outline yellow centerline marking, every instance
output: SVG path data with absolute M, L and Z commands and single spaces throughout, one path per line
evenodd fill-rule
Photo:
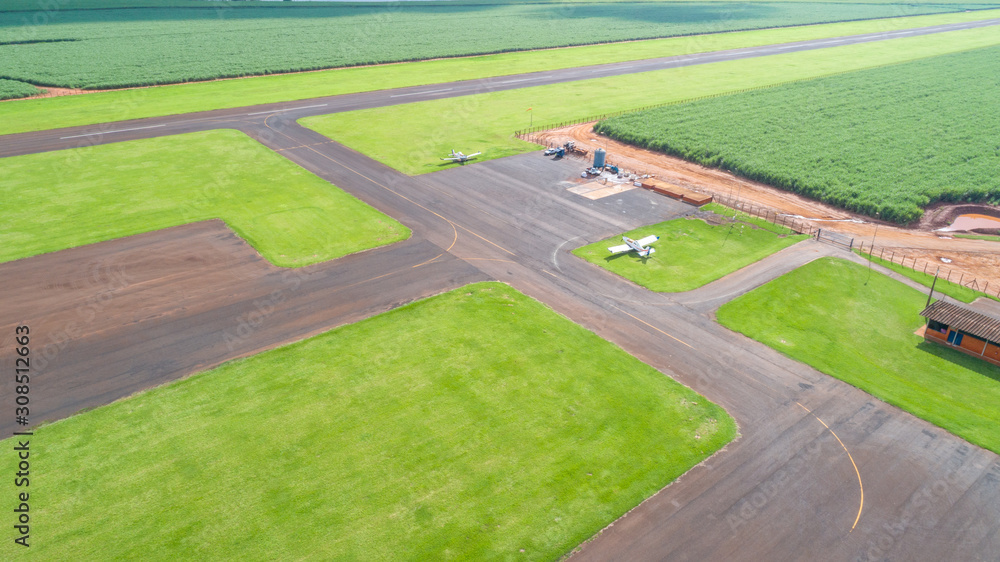
M 400 273 L 401 271 L 397 270 L 392 272 L 387 273 L 348 285 L 336 288 L 335 290 L 339 291 L 357 286 L 358 285 L 365 284 L 375 280 Z
M 412 268 L 417 268 L 434 262 L 441 257 L 445 255 L 445 253 L 442 253 L 426 261 L 412 266 Z
M 612 305 L 612 307 L 627 315 L 637 321 L 674 340 L 692 349 L 696 349 L 694 347 L 687 343 L 656 327 L 644 321 L 616 306 Z
M 292 150 L 301 148 L 305 148 L 327 144 L 333 141 L 326 141 L 322 142 L 306 145 L 301 145 L 290 147 L 278 149 L 272 149 L 275 151 L 279 151 Z M 272 127 L 271 130 L 275 130 Z M 290 138 L 292 137 L 287 137 Z
M 489 240 L 466 227 L 456 223 L 445 217 L 381 183 L 344 164 L 329 156 L 311 147 L 323 144 L 327 144 L 334 141 L 325 141 L 320 143 L 316 143 L 312 145 L 303 145 L 295 148 L 307 148 L 322 157 L 327 159 L 378 186 L 398 196 L 424 210 L 436 216 L 451 225 L 454 230 L 457 227 L 462 229 L 507 253 L 512 256 L 516 256 L 516 254 Z M 274 114 L 267 116 L 264 121 L 265 126 L 275 132 L 291 140 L 295 140 L 294 138 L 282 132 L 272 128 L 266 121 Z M 446 251 L 446 253 L 452 249 L 457 241 L 457 229 L 452 243 Z M 440 255 L 425 263 L 432 262 L 440 257 Z
M 431 185 L 415 177 L 409 177 L 412 181 L 438 193 L 446 197 L 457 200 L 451 193 L 440 188 Z M 516 254 L 499 245 L 471 230 L 463 226 L 459 225 L 462 229 L 505 252 L 515 257 Z M 478 211 L 492 217 L 492 215 L 477 206 L 467 202 L 467 205 Z
M 517 264 L 517 262 L 511 260 L 492 258 L 463 258 L 459 257 L 459 259 L 466 261 L 489 261 L 509 263 Z
M 457 242 L 458 238 L 458 231 L 454 223 L 445 219 L 453 229 L 454 236 L 453 240 L 447 249 L 442 253 L 438 255 L 431 259 L 411 267 L 415 268 L 419 267 L 433 262 L 445 255 L 446 253 L 450 252 Z
M 516 254 L 491 241 L 467 228 L 458 224 L 459 227 L 473 235 L 503 251 L 512 256 L 516 256 Z
M 859 470 L 851 454 L 839 437 L 825 422 L 800 403 L 796 402 L 799 406 L 809 413 L 823 425 L 835 438 L 847 454 L 856 473 L 858 479 L 861 497 L 858 513 L 849 533 L 853 531 L 859 520 L 863 509 L 864 501 L 864 494 L 862 481 Z

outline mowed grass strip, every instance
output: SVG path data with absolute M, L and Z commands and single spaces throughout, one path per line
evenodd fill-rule
M 996 235 L 979 235 L 957 234 L 952 235 L 956 238 L 971 239 L 977 240 L 996 241 L 1000 242 L 1000 236 Z
M 464 287 L 301 342 L 238 361 L 41 428 L 31 438 L 32 459 L 38 458 L 38 480 L 31 479 L 32 552 L 43 559 L 248 559 L 556 559 L 730 441 L 737 430 L 725 411 L 607 342 L 503 284 L 485 283 Z M 0 556 L 7 559 L 22 547 L 5 540 Z M 16 455 L 4 455 L 0 467 L 13 475 Z M 11 513 L 14 491 L 3 496 L 2 508 Z
M 31 131 L 296 100 L 358 92 L 540 71 L 736 48 L 986 19 L 1000 15 L 1000 10 L 887 19 L 705 35 L 449 59 L 376 66 L 206 82 L 19 101 L 15 104 L 0 104 L 0 135 Z
M 677 102 L 908 61 L 959 51 L 1000 44 L 1000 35 L 995 28 L 983 28 L 733 61 L 707 64 L 630 75 L 521 89 L 305 118 L 302 124 L 407 174 L 420 174 L 441 169 L 439 158 L 453 148 L 465 152 L 484 151 L 479 161 L 537 150 L 537 145 L 513 138 L 513 132 L 534 125 L 579 121 L 606 113 L 664 103 Z
M 779 278 L 721 307 L 717 312 L 719 322 L 827 374 L 842 380 L 982 447 L 1000 453 L 1000 434 L 996 429 L 996 420 L 1000 418 L 1000 369 L 986 362 L 923 340 L 913 333 L 924 323 L 918 313 L 924 309 L 926 295 L 878 273 L 869 274 L 865 266 L 834 258 L 822 258 Z
M 274 264 L 289 267 L 312 264 L 408 238 L 410 230 L 352 196 L 271 151 L 239 131 L 217 130 L 0 159 L 4 179 L 0 186 L 0 261 L 6 261 L 218 217 Z
M 939 276 L 935 283 L 935 274 L 916 271 L 910 268 L 885 259 L 855 250 L 857 254 L 877 265 L 882 266 L 921 284 L 929 288 L 933 286 L 935 292 L 944 294 L 962 302 L 971 303 L 979 298 L 984 297 L 996 300 L 1000 300 L 996 297 L 949 280 L 952 275 L 945 266 L 935 271 L 933 267 L 929 269 L 938 274 L 942 268 L 946 273 Z M 962 279 L 955 273 L 954 278 Z
M 611 255 L 608 247 L 624 244 L 620 235 L 575 249 L 573 254 L 651 290 L 659 292 L 682 292 L 697 288 L 762 259 L 807 237 L 803 235 L 778 234 L 770 230 L 740 221 L 714 225 L 698 218 L 679 218 L 631 231 L 623 234 L 636 240 L 652 234 L 660 236 L 660 240 L 651 245 L 657 250 L 647 258 L 642 258 L 633 252 Z
M 133 87 L 282 72 L 312 70 L 628 40 L 643 39 L 948 12 L 999 6 L 978 4 L 932 5 L 819 2 L 713 2 L 516 3 L 507 1 L 473 5 L 451 2 L 434 5 L 423 2 L 309 4 L 276 2 L 266 6 L 216 2 L 199 9 L 150 6 L 143 9 L 103 9 L 99 16 L 87 10 L 65 9 L 24 31 L 32 17 L 0 12 L 0 52 L 4 77 L 46 86 L 91 89 Z
M 120 8 L 177 7 L 204 7 L 205 0 L 74 0 L 72 10 Z M 238 7 L 255 7 L 259 6 L 292 8 L 296 7 L 309 8 L 324 6 L 342 6 L 346 3 L 341 0 L 317 0 L 304 4 L 297 2 L 289 6 L 275 5 L 273 0 L 218 0 L 226 8 L 234 5 Z M 45 7 L 39 7 L 36 0 L 7 0 L 0 7 L 0 12 L 23 11 L 33 12 Z M 937 6 L 981 6 L 985 4 L 974 4 L 961 0 L 919 0 L 915 2 L 908 2 L 904 5 L 909 8 L 925 4 Z M 634 0 L 572 0 L 565 2 L 558 0 L 547 0 L 541 4 L 557 4 L 561 3 L 580 4 L 596 3 L 600 4 L 634 2 Z M 462 5 L 491 5 L 502 4 L 504 0 L 464 0 Z M 394 3 L 390 0 L 381 0 L 377 2 L 362 1 L 352 3 L 355 5 L 389 7 Z M 432 6 L 437 5 L 447 6 L 451 0 L 426 0 L 422 5 Z M 902 4 L 897 0 L 877 0 L 865 3 L 896 5 Z M 657 3 L 675 2 L 679 4 L 689 3 L 691 0 L 661 0 Z M 774 2 L 803 3 L 803 0 L 774 0 Z M 805 0 L 805 2 L 830 3 L 829 0 Z M 213 4 L 212 9 L 218 9 Z

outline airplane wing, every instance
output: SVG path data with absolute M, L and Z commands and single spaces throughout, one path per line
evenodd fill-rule
M 638 240 L 637 239 L 637 243 L 642 246 L 650 245 L 649 244 L 658 240 L 659 236 L 655 235 L 651 235 Z
M 632 249 L 627 245 L 620 245 L 618 246 L 614 246 L 608 248 L 611 253 L 616 254 L 626 252 Z
M 450 161 L 452 162 L 459 161 L 459 158 L 441 158 L 441 160 L 446 161 Z
M 474 157 L 482 154 L 482 152 L 478 152 L 471 154 L 466 157 L 468 158 L 472 158 Z

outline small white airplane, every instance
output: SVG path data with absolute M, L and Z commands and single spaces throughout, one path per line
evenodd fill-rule
M 631 251 L 635 251 L 641 257 L 646 257 L 655 252 L 655 249 L 647 246 L 660 238 L 656 235 L 651 235 L 638 240 L 634 240 L 625 236 L 622 237 L 625 244 L 608 248 L 612 254 L 617 254 Z
M 441 158 L 441 160 L 449 161 L 454 162 L 463 163 L 474 158 L 483 153 L 477 152 L 473 154 L 466 155 L 461 152 L 457 152 L 453 149 L 452 149 L 449 157 Z

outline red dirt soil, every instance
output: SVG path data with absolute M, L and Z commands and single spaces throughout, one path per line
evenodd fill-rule
M 934 233 L 933 229 L 945 226 L 960 214 L 973 213 L 1000 216 L 1000 208 L 994 206 L 962 204 L 937 204 L 929 207 L 920 222 L 907 228 L 874 220 L 869 217 L 839 209 L 814 200 L 739 177 L 725 171 L 709 168 L 680 159 L 618 142 L 592 131 L 594 121 L 535 133 L 525 139 L 542 144 L 559 145 L 571 140 L 592 154 L 597 148 L 604 148 L 608 154 L 607 161 L 624 169 L 653 176 L 662 182 L 716 196 L 731 197 L 785 214 L 797 216 L 817 227 L 854 237 L 857 243 L 864 241 L 866 247 L 870 245 L 874 234 L 877 253 L 885 246 L 885 258 L 893 255 L 896 263 L 904 254 L 906 266 L 916 261 L 918 269 L 933 271 L 936 265 L 942 265 L 942 273 L 953 268 L 953 281 L 962 275 L 975 278 L 981 288 L 988 281 L 991 295 L 1000 287 L 1000 243 L 994 241 L 972 240 L 953 238 L 950 233 Z

